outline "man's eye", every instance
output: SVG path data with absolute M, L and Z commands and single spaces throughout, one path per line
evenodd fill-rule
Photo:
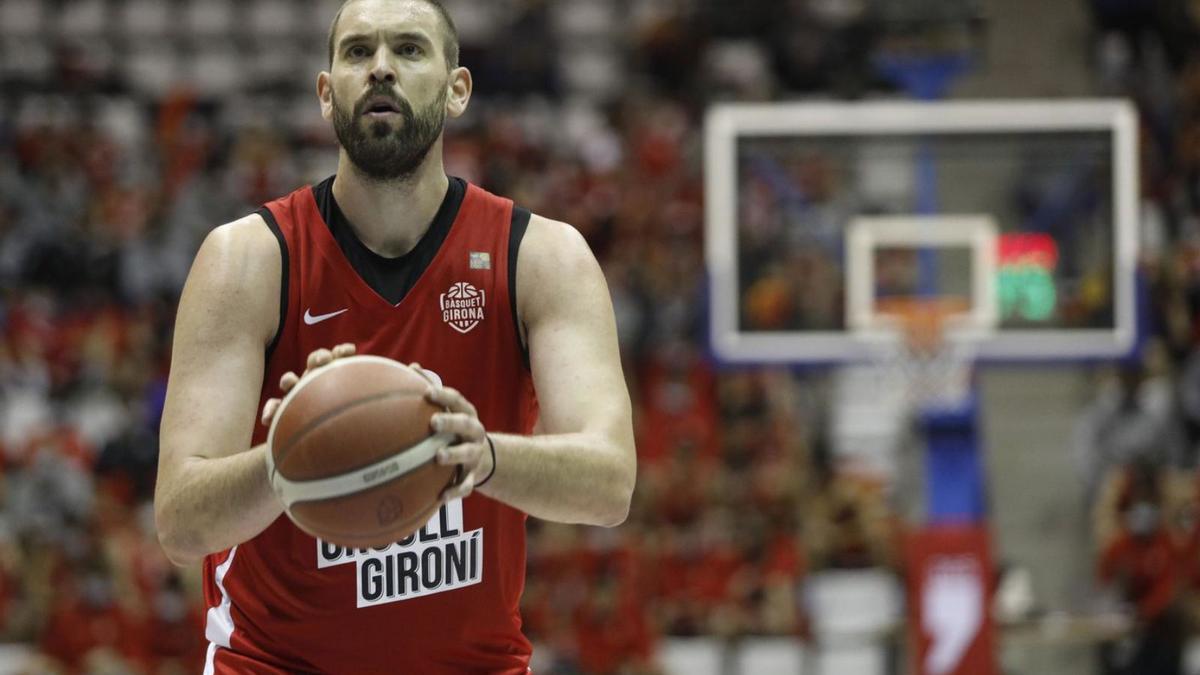
M 409 43 L 402 46 L 399 50 L 400 54 L 407 57 L 415 57 L 420 56 L 423 52 L 421 48 L 417 45 L 412 43 Z
M 367 55 L 367 49 L 362 46 L 352 46 L 347 52 L 347 56 L 351 58 L 361 58 Z

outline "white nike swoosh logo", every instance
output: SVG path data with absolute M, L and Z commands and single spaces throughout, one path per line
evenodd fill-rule
M 314 315 L 311 313 L 311 309 L 306 310 L 303 318 L 306 325 L 314 325 L 326 320 L 347 312 L 349 308 L 348 308 L 337 311 L 320 315 Z

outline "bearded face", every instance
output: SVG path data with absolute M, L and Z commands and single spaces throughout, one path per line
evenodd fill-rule
M 443 130 L 446 117 L 446 92 L 444 87 L 431 103 L 416 112 L 408 101 L 396 95 L 392 85 L 379 82 L 348 109 L 332 94 L 333 126 L 339 142 L 356 168 L 367 178 L 381 182 L 403 181 L 411 176 L 421 164 Z

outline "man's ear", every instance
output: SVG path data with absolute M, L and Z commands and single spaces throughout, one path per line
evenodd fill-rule
M 464 67 L 458 67 L 451 71 L 447 86 L 446 111 L 449 117 L 454 118 L 460 117 L 466 111 L 473 88 L 473 81 L 470 71 Z
M 317 91 L 322 117 L 327 121 L 331 121 L 333 112 L 333 95 L 331 78 L 330 73 L 326 71 L 322 71 L 318 76 L 317 81 Z

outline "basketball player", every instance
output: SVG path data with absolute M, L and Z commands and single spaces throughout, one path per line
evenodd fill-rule
M 518 605 L 525 575 L 525 514 L 552 521 L 614 526 L 627 516 L 635 474 L 630 405 L 620 366 L 612 308 L 601 269 L 574 228 L 536 215 L 443 172 L 444 119 L 463 114 L 472 93 L 471 73 L 457 64 L 457 36 L 450 18 L 437 0 L 348 0 L 330 27 L 330 68 L 316 78 L 321 114 L 332 123 L 341 147 L 336 176 L 267 204 L 256 213 L 214 229 L 201 246 L 180 299 L 164 417 L 155 509 L 160 542 L 176 564 L 203 562 L 207 608 L 207 673 L 526 673 L 532 647 L 522 634 Z M 265 403 L 296 382 L 295 374 L 356 349 L 420 364 L 445 386 L 431 385 L 430 400 L 447 408 L 431 424 L 460 438 L 435 460 L 464 466 L 465 479 L 447 491 L 441 510 L 415 537 L 382 550 L 345 550 L 305 535 L 285 516 L 267 481 L 263 425 L 277 405 Z

